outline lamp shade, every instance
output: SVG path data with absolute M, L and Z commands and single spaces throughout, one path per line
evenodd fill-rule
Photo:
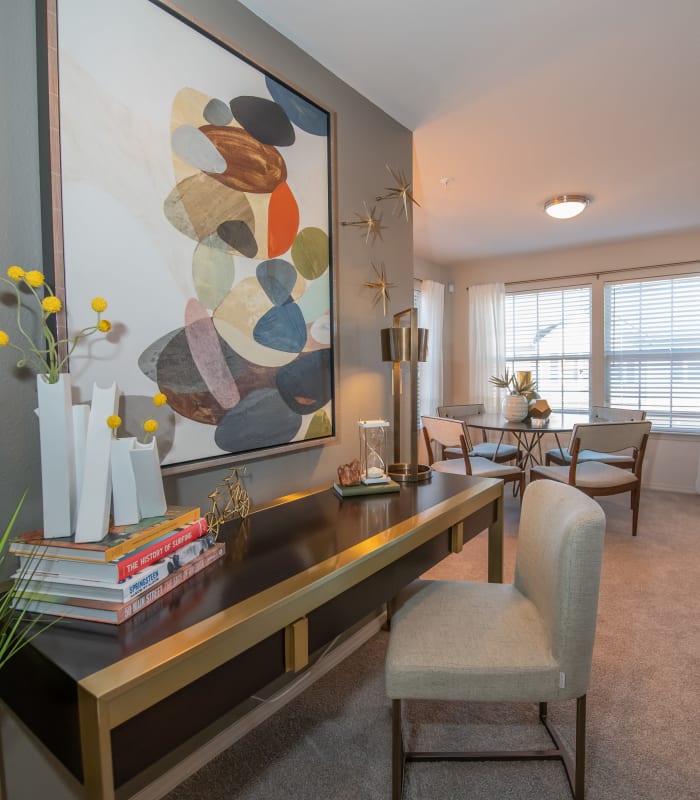
M 393 362 L 406 362 L 411 360 L 411 327 L 393 327 L 381 329 L 382 360 Z M 423 362 L 427 360 L 428 335 L 428 328 L 418 328 L 418 347 L 417 360 Z

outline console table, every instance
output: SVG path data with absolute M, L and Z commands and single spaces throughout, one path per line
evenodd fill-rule
M 63 619 L 44 632 L 5 666 L 0 687 L 2 700 L 84 785 L 87 800 L 113 800 L 116 788 L 131 780 L 283 673 L 303 669 L 312 653 L 392 598 L 401 588 L 488 527 L 488 580 L 502 581 L 503 485 L 499 480 L 440 474 L 421 484 L 402 484 L 400 492 L 340 499 L 330 488 L 286 498 L 222 529 L 220 536 L 227 544 L 226 556 L 120 626 Z

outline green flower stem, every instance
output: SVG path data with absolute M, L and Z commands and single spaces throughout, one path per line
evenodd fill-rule
M 48 383 L 53 384 L 58 382 L 59 376 L 79 342 L 98 331 L 102 313 L 97 312 L 97 323 L 81 330 L 72 338 L 57 339 L 48 324 L 48 320 L 51 314 L 42 310 L 42 298 L 34 287 L 25 280 L 24 282 L 36 300 L 41 313 L 41 323 L 42 333 L 46 343 L 46 348 L 37 347 L 33 339 L 25 329 L 22 323 L 22 299 L 18 283 L 1 276 L 0 280 L 11 287 L 17 299 L 16 321 L 18 330 L 29 346 L 28 351 L 13 342 L 7 343 L 23 356 L 17 363 L 17 367 L 30 366 L 38 373 L 45 375 Z M 45 296 L 55 296 L 54 292 L 45 281 L 42 285 L 45 291 Z M 59 357 L 60 349 L 64 344 L 68 350 L 63 358 Z

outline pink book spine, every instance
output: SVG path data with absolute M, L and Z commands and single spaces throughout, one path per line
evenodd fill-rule
M 169 555 L 184 545 L 205 535 L 208 529 L 206 517 L 201 518 L 181 528 L 174 531 L 167 537 L 157 540 L 151 544 L 119 560 L 117 564 L 118 570 L 118 582 L 122 580 Z

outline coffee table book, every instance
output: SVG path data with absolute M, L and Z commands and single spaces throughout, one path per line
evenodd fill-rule
M 74 578 L 107 581 L 113 583 L 121 581 L 168 556 L 181 547 L 204 536 L 208 529 L 206 518 L 201 517 L 193 522 L 163 534 L 155 539 L 134 549 L 127 554 L 113 561 L 104 563 L 67 558 L 59 555 L 43 557 L 43 547 L 33 555 L 19 555 L 20 566 L 31 572 Z
M 365 484 L 361 483 L 344 486 L 335 481 L 332 487 L 336 494 L 344 498 L 353 496 L 383 494 L 400 491 L 400 484 L 390 479 L 387 483 Z
M 37 569 L 31 571 L 19 569 L 12 577 L 15 582 L 15 590 L 35 596 L 44 595 L 71 597 L 80 597 L 90 600 L 103 600 L 121 603 L 134 599 L 147 591 L 157 583 L 196 558 L 215 544 L 214 535 L 209 535 L 183 545 L 166 557 L 128 577 L 124 581 L 97 580 L 89 578 L 70 576 L 63 573 L 47 573 Z M 63 559 L 63 564 L 70 563 Z
M 137 547 L 153 540 L 162 534 L 183 526 L 198 519 L 202 515 L 199 507 L 169 506 L 163 516 L 145 518 L 133 525 L 111 526 L 106 537 L 96 542 L 75 542 L 74 537 L 55 538 L 47 539 L 42 537 L 42 531 L 27 532 L 16 537 L 11 541 L 9 548 L 10 552 L 20 555 L 48 556 L 98 562 L 109 562 L 132 551 Z
M 123 603 L 95 600 L 72 596 L 68 597 L 37 593 L 25 595 L 14 602 L 13 607 L 19 610 L 24 609 L 29 612 L 75 619 L 114 624 L 120 624 L 180 586 L 201 571 L 223 557 L 225 553 L 225 544 L 217 541 L 213 547 L 205 551 L 193 560 L 154 585 L 150 590 L 135 598 Z

